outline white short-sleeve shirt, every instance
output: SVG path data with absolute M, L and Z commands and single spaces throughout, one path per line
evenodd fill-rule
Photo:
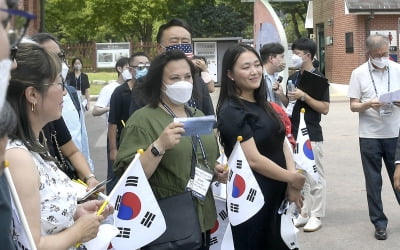
M 352 73 L 348 90 L 348 97 L 358 99 L 362 102 L 366 102 L 375 98 L 381 94 L 388 92 L 388 87 L 391 92 L 392 91 L 400 89 L 400 65 L 392 61 L 389 61 L 389 65 L 387 69 L 382 72 L 374 69 L 374 67 L 367 61 L 354 70 Z M 392 116 L 380 116 L 379 111 L 371 108 L 359 113 L 359 137 L 364 138 L 391 138 L 398 137 L 400 125 L 400 108 L 392 104 Z M 374 80 L 376 88 L 376 93 L 369 69 L 371 69 L 372 76 Z M 390 77 L 390 84 L 388 84 L 388 77 Z
M 114 91 L 120 84 L 116 81 L 112 81 L 101 89 L 100 93 L 96 102 L 95 106 L 102 107 L 100 108 L 108 107 L 110 106 L 110 102 L 111 96 Z M 106 119 L 108 122 L 108 111 L 106 114 Z

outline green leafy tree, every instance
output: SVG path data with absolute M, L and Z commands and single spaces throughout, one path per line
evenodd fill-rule
M 84 1 L 66 0 L 47 0 L 45 4 L 45 31 L 52 33 L 57 36 L 60 41 L 64 43 L 69 42 L 78 42 L 87 41 L 91 40 L 91 33 L 85 31 L 91 29 L 86 24 L 85 3 Z
M 159 21 L 164 20 L 167 8 L 167 0 L 161 0 L 155 1 L 147 0 L 121 0 L 115 1 L 91 0 L 86 2 L 90 21 L 97 23 L 102 23 L 108 27 L 110 33 L 119 38 L 127 41 L 132 39 L 138 41 L 148 42 L 152 41 L 153 25 Z
M 102 0 L 87 0 L 83 1 L 69 0 L 47 0 L 45 4 L 46 15 L 45 20 L 45 30 L 56 35 L 62 43 L 79 43 L 91 41 L 101 42 L 118 41 L 137 41 L 150 42 L 154 41 L 159 25 L 174 17 L 179 17 L 187 20 L 195 32 L 194 37 L 237 36 L 252 37 L 252 4 L 244 4 L 237 0 L 156 0 L 120 0 L 116 1 Z
M 213 37 L 236 36 L 243 36 L 243 32 L 246 27 L 245 21 L 241 18 L 240 13 L 236 12 L 232 7 L 221 4 L 216 6 L 208 5 L 202 6 L 191 11 L 191 15 L 186 19 L 191 26 L 193 31 L 193 37 Z
M 307 31 L 304 26 L 307 12 L 308 1 L 302 1 L 300 2 L 271 2 L 271 5 L 278 14 L 282 23 L 285 28 L 286 34 L 289 41 L 293 41 L 301 37 L 307 37 Z

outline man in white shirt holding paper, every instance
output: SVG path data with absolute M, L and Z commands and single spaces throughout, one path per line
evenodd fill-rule
M 379 96 L 386 93 L 400 89 L 400 65 L 389 60 L 389 41 L 387 37 L 382 35 L 372 35 L 367 38 L 366 45 L 368 51 L 369 57 L 368 61 L 361 65 L 353 71 L 350 81 L 348 96 L 350 99 L 350 109 L 354 112 L 359 112 L 359 141 L 361 157 L 365 178 L 369 215 L 371 221 L 375 228 L 375 237 L 378 241 L 387 239 L 387 233 L 386 231 L 388 220 L 383 211 L 383 206 L 381 197 L 382 183 L 382 160 L 384 161 L 391 182 L 393 187 L 393 179 L 395 168 L 395 158 L 396 144 L 399 136 L 400 120 L 400 109 L 395 103 L 384 103 L 379 101 Z M 394 191 L 397 200 L 400 205 L 400 191 Z

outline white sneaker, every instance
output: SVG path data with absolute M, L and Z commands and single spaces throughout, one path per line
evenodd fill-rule
M 314 232 L 320 229 L 322 226 L 321 220 L 316 217 L 311 217 L 307 223 L 304 227 L 304 232 Z
M 293 219 L 293 223 L 295 227 L 302 227 L 309 221 L 309 217 L 307 216 L 308 217 L 303 217 L 300 213 L 297 218 Z

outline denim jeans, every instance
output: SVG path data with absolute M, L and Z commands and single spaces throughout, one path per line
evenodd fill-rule
M 378 139 L 366 138 L 359 138 L 360 149 L 361 157 L 365 179 L 367 195 L 367 199 L 370 219 L 376 228 L 386 228 L 387 226 L 388 220 L 383 211 L 383 206 L 381 197 L 382 183 L 382 178 L 381 174 L 382 166 L 382 158 L 385 164 L 391 183 L 393 189 L 398 202 L 400 205 L 400 192 L 395 190 L 393 187 L 393 178 L 395 167 L 395 155 L 397 138 Z

